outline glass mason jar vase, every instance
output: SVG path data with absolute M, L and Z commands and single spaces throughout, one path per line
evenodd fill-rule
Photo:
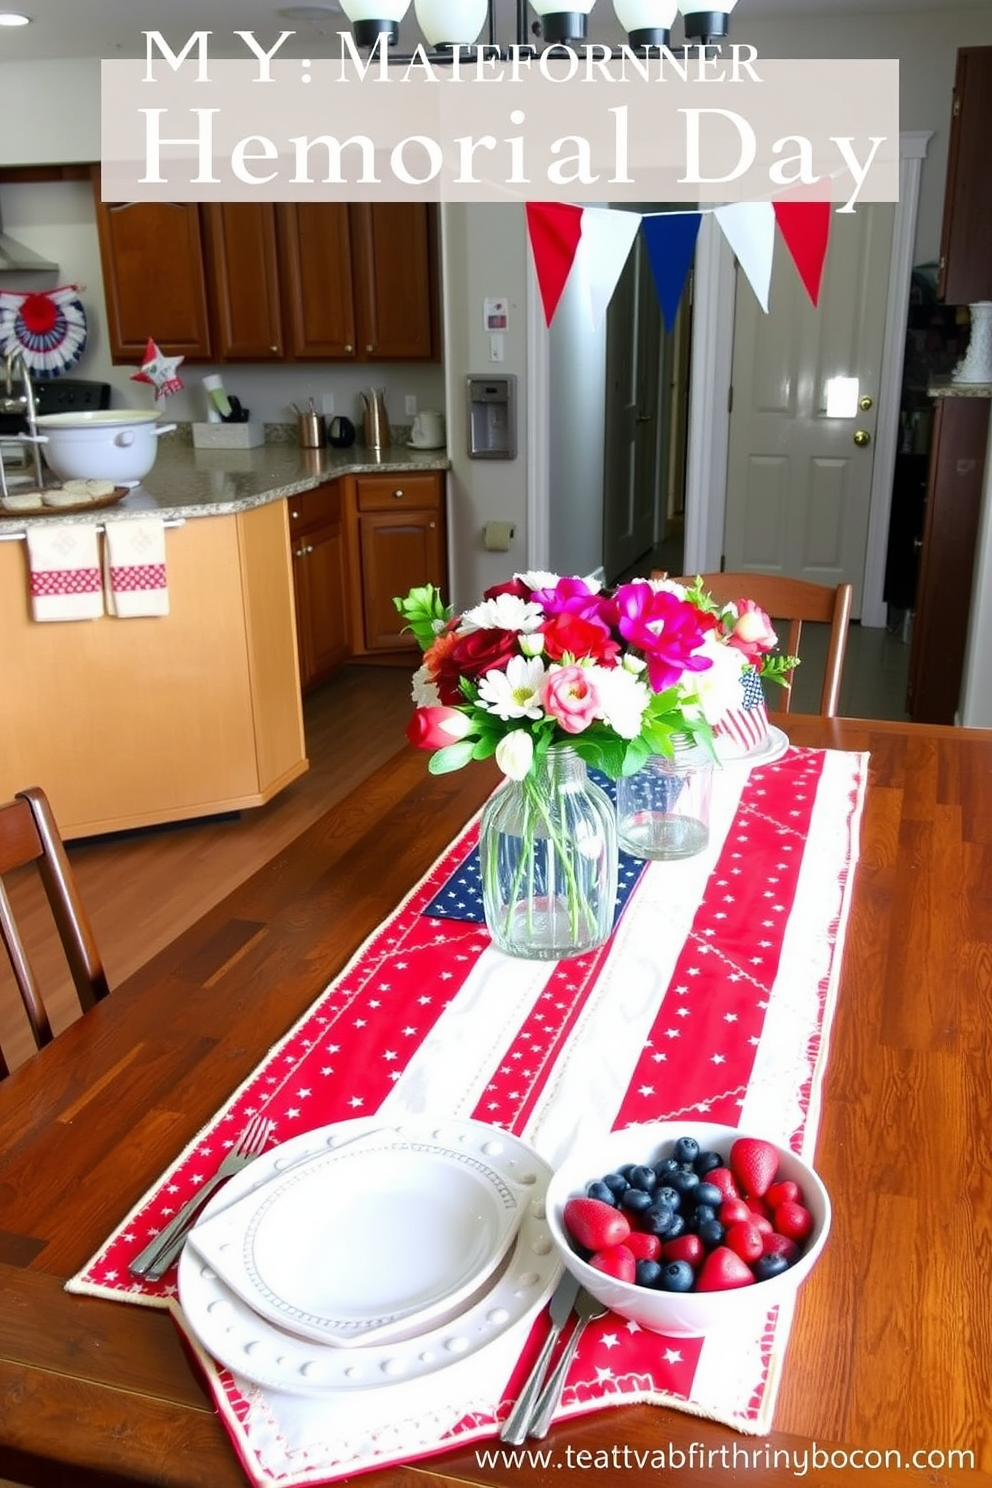
M 521 782 L 507 779 L 483 809 L 479 839 L 485 919 L 495 946 L 510 955 L 541 960 L 566 959 L 603 944 L 612 932 L 617 888 L 618 854 L 615 811 L 607 794 L 588 777 L 585 764 L 570 746 L 552 746 Z
M 617 781 L 617 812 L 619 845 L 626 852 L 641 859 L 666 860 L 686 858 L 702 851 L 708 845 L 713 768 L 713 759 L 706 748 L 681 739 L 675 742 L 674 758 L 658 755 L 651 756 L 639 772 Z

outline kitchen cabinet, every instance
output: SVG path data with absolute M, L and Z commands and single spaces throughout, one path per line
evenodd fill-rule
M 305 691 L 328 679 L 343 664 L 350 652 L 344 531 L 341 482 L 335 480 L 287 501 L 294 586 L 301 689 Z
M 196 204 L 179 202 L 103 203 L 98 200 L 96 213 L 108 323 L 108 339 L 114 361 L 142 361 L 150 335 L 171 355 L 181 355 L 188 360 L 210 360 L 211 338 L 200 212 Z
M 949 304 L 968 304 L 992 298 L 992 195 L 988 188 L 988 164 L 989 142 L 992 137 L 992 47 L 960 48 L 957 57 L 943 213 L 938 285 L 938 297 Z
M 974 560 L 978 531 L 990 405 L 989 397 L 950 394 L 938 398 L 933 429 L 906 706 L 914 722 L 954 724 L 959 701 L 972 593 Z
M 114 361 L 133 361 L 151 335 L 165 352 L 192 361 L 376 361 L 433 360 L 439 355 L 436 207 L 423 203 L 103 203 L 97 196 L 97 214 L 111 350 Z
M 307 769 L 299 688 L 285 501 L 276 501 L 233 514 L 198 517 L 165 532 L 169 615 L 125 620 L 106 615 L 83 623 L 39 624 L 31 619 L 24 542 L 0 542 L 0 693 L 4 697 L 5 737 L 0 756 L 0 796 L 7 800 L 28 781 L 42 780 L 65 835 L 74 838 L 232 812 L 265 803 Z
M 366 654 L 417 650 L 416 638 L 403 629 L 403 622 L 393 603 L 394 596 L 405 594 L 411 587 L 432 583 L 445 590 L 447 581 L 446 527 L 444 505 L 444 476 L 438 472 L 419 472 L 408 474 L 349 477 L 349 546 L 361 584 L 352 605 L 353 651 Z

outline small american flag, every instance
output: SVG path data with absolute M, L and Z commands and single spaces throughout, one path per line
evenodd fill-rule
M 739 709 L 729 710 L 715 727 L 714 732 L 718 739 L 722 737 L 745 752 L 761 744 L 768 737 L 768 721 L 765 699 L 759 675 L 753 668 L 748 668 L 741 676 L 742 703 Z

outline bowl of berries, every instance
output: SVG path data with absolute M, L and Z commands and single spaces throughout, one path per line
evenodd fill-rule
M 793 1296 L 818 1259 L 830 1231 L 831 1207 L 826 1188 L 812 1168 L 788 1148 L 730 1127 L 707 1123 L 670 1122 L 628 1127 L 573 1155 L 557 1169 L 548 1188 L 546 1208 L 550 1230 L 566 1266 L 590 1293 L 618 1314 L 662 1334 L 702 1335 L 737 1318 L 763 1312 Z

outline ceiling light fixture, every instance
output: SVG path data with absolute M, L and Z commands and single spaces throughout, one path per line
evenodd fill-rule
M 26 15 L 20 13 L 6 12 L 0 13 L 0 26 L 14 28 L 28 25 L 32 23 L 32 18 Z
M 718 47 L 729 32 L 729 18 L 737 0 L 612 0 L 617 17 L 627 34 L 629 48 L 645 54 L 670 46 L 671 28 L 678 11 L 683 16 L 684 47 Z M 497 41 L 497 0 L 415 0 L 414 12 L 432 60 L 445 61 L 455 47 L 473 47 L 485 27 L 487 50 L 507 57 L 510 47 Z M 534 38 L 541 38 L 548 47 L 564 46 L 581 48 L 586 38 L 588 17 L 596 0 L 528 0 L 537 20 L 528 23 L 528 1 L 515 0 L 513 49 L 538 53 L 542 46 Z M 400 23 L 410 7 L 410 0 L 341 0 L 341 7 L 351 23 L 355 45 L 372 51 L 384 35 L 386 48 L 397 46 Z M 400 64 L 413 60 L 410 55 L 388 55 L 386 60 Z

